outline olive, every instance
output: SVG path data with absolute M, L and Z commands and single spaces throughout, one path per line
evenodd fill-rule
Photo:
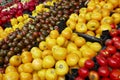
M 45 36 L 44 35 L 40 35 L 40 40 L 43 41 L 45 40 Z
M 16 46 L 18 42 L 14 41 L 12 44 L 12 47 L 15 47 Z
M 45 30 L 43 30 L 42 33 L 45 37 L 46 36 L 48 35 L 48 32 Z
M 14 51 L 16 53 L 20 51 L 20 48 L 16 47 L 15 46 Z
M 5 44 L 0 47 L 3 49 L 8 49 L 8 45 L 6 44 Z
M 4 68 L 0 68 L 0 73 L 3 74 L 5 73 L 5 69 Z
M 43 29 L 47 30 L 49 28 L 47 24 L 43 24 L 42 27 Z
M 4 58 L 0 56 L 0 65 L 1 67 L 4 63 Z
M 29 39 L 25 39 L 24 42 L 25 45 L 27 45 L 31 42 L 30 41 Z
M 7 56 L 5 56 L 4 61 L 5 64 L 8 64 L 9 62 L 9 57 Z
M 14 52 L 13 51 L 9 51 L 7 54 L 8 57 L 12 57 L 14 54 Z
M 30 40 L 34 40 L 36 38 L 32 35 L 27 38 Z

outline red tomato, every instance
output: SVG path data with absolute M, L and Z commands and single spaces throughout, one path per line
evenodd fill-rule
M 96 59 L 99 65 L 102 66 L 107 66 L 108 64 L 106 59 L 102 56 L 98 55 L 97 57 L 96 55 Z
M 120 80 L 120 70 L 119 69 L 115 69 L 111 71 L 110 75 L 110 79 L 113 80 Z
M 105 42 L 105 44 L 106 46 L 111 45 L 113 44 L 113 40 L 111 39 L 107 39 Z
M 99 67 L 98 70 L 98 74 L 103 77 L 108 77 L 108 76 L 110 72 L 108 68 L 109 67 L 103 66 L 101 67 Z
M 100 50 L 99 54 L 104 57 L 109 57 L 110 56 L 109 52 L 105 49 L 104 50 Z
M 102 78 L 101 80 L 110 80 L 110 78 L 104 77 L 106 78 Z
M 115 54 L 116 52 L 116 48 L 114 46 L 110 45 L 106 47 L 106 50 L 111 54 Z
M 116 28 L 116 25 L 115 24 L 111 24 L 111 28 L 114 29 Z
M 78 76 L 74 79 L 77 80 L 83 80 L 85 79 L 79 76 Z
M 87 60 L 85 63 L 85 67 L 88 69 L 90 69 L 94 67 L 94 61 L 90 60 Z
M 117 36 L 118 36 L 118 30 L 116 29 L 112 29 L 110 32 L 110 36 L 114 37 Z
M 120 41 L 116 41 L 115 43 L 114 41 L 114 47 L 115 45 L 116 49 L 120 50 Z
M 120 37 L 116 36 L 112 38 L 113 42 L 115 42 L 120 41 Z
M 108 60 L 108 62 L 109 66 L 113 68 L 118 68 L 119 67 L 118 63 L 119 65 L 119 61 L 117 61 L 117 59 L 111 57 L 111 58 L 106 59 Z
M 79 69 L 78 72 L 79 76 L 83 77 L 81 78 L 86 78 L 88 76 L 89 72 L 87 68 L 83 67 Z

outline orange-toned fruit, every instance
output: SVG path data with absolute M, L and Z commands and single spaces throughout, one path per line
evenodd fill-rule
M 58 76 L 58 79 L 56 80 L 65 80 L 65 76 Z
M 112 11 L 114 7 L 112 3 L 108 2 L 103 5 L 103 9 L 108 9 L 106 10 Z
M 65 29 L 62 31 L 62 36 L 66 38 L 66 39 L 70 39 L 71 38 L 71 34 L 72 34 L 71 30 Z
M 92 31 L 87 31 L 86 34 L 91 36 L 95 36 L 95 33 Z
M 55 60 L 53 56 L 49 55 L 47 57 L 46 55 L 43 59 L 42 67 L 45 68 L 52 68 L 55 64 Z
M 85 16 L 85 18 L 87 21 L 91 20 L 91 18 L 92 12 L 87 12 Z
M 10 65 L 15 66 L 19 66 L 20 65 L 22 61 L 20 56 L 16 55 L 15 55 L 11 57 L 9 61 Z
M 115 24 L 119 24 L 120 22 L 120 13 L 113 13 L 112 16 L 113 20 Z
M 79 63 L 78 61 L 79 67 L 84 67 L 85 61 L 89 59 L 90 58 L 80 58 Z
M 23 51 L 21 55 L 22 61 L 22 63 L 28 63 L 32 61 L 32 54 L 30 52 L 26 51 L 24 53 Z
M 25 64 L 21 64 L 18 68 L 18 71 L 19 73 L 24 72 L 23 65 Z
M 28 73 L 32 73 L 33 71 L 32 63 L 25 63 L 23 66 L 23 68 L 24 72 Z
M 101 21 L 101 24 L 112 24 L 114 21 L 112 17 L 108 16 L 104 17 Z
M 50 37 L 53 39 L 55 39 L 59 36 L 59 32 L 56 30 L 52 30 L 50 33 Z
M 16 72 L 10 72 L 4 75 L 4 80 L 19 80 L 19 74 Z
M 87 31 L 87 27 L 86 24 L 81 22 L 82 23 L 79 22 L 76 26 L 76 31 L 81 33 L 85 33 Z
M 42 58 L 43 58 L 48 55 L 52 55 L 52 51 L 50 50 L 44 50 L 42 53 Z
M 86 23 L 86 19 L 84 17 L 80 16 L 79 15 L 78 23 Z
M 33 79 L 31 80 L 40 80 L 40 79 L 37 73 L 33 73 Z
M 100 25 L 98 21 L 96 20 L 90 20 L 89 22 L 88 20 L 87 26 L 88 30 L 94 31 L 94 30 L 98 29 Z
M 79 36 L 75 33 L 72 33 L 71 39 L 69 40 L 74 41 L 76 37 L 77 37 Z
M 91 16 L 92 19 L 100 21 L 102 18 L 102 14 L 98 12 L 93 12 Z
M 3 74 L 0 73 L 0 80 L 3 80 Z
M 103 17 L 109 16 L 110 15 L 110 11 L 107 9 L 102 9 L 101 11 L 103 12 L 101 12 Z
M 112 3 L 115 9 L 119 4 L 119 0 L 108 0 L 108 2 Z
M 20 80 L 32 80 L 32 74 L 23 72 L 21 72 L 20 75 Z
M 79 59 L 78 55 L 73 53 L 69 53 L 71 54 L 68 54 L 66 58 L 66 63 L 67 61 L 68 66 L 74 66 L 78 63 Z
M 10 72 L 17 72 L 17 69 L 13 66 L 8 66 L 5 70 L 5 74 L 9 73 Z
M 79 37 L 75 38 L 74 42 L 77 47 L 80 47 L 86 43 L 86 40 L 82 37 Z

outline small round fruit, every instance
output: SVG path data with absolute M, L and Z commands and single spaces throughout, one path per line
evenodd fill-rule
M 70 39 L 72 34 L 71 30 L 65 29 L 62 31 L 62 36 L 66 38 L 66 39 Z
M 60 60 L 56 62 L 55 67 L 55 68 L 57 75 L 62 76 L 66 75 L 68 72 L 69 68 L 67 64 L 64 60 Z
M 38 70 L 42 69 L 42 60 L 39 58 L 37 58 L 32 61 L 32 65 L 33 69 L 38 71 Z
M 51 68 L 46 70 L 46 76 L 45 74 L 46 80 L 57 80 L 57 76 L 56 72 L 54 68 Z
M 103 77 L 108 77 L 110 72 L 108 68 L 109 67 L 102 66 L 104 67 L 99 67 L 98 70 L 98 74 Z
M 60 46 L 64 45 L 66 39 L 62 36 L 58 36 L 60 37 L 57 37 L 57 44 Z
M 33 71 L 32 63 L 25 63 L 23 66 L 23 68 L 24 72 L 28 73 L 32 73 Z
M 5 72 L 6 74 L 10 72 L 17 72 L 17 69 L 13 66 L 7 66 L 7 69 L 6 67 Z
M 71 54 L 68 54 L 66 58 L 66 63 L 67 61 L 68 66 L 74 66 L 78 63 L 79 59 L 78 55 L 73 53 L 69 53 Z
M 96 52 L 100 51 L 102 47 L 100 43 L 97 42 L 93 42 L 90 46 L 90 48 Z
M 34 72 L 33 75 L 33 79 L 31 80 L 40 80 L 39 76 L 38 76 L 37 72 Z
M 20 56 L 16 55 L 15 55 L 11 57 L 9 63 L 13 66 L 19 66 L 20 65 L 22 61 Z
M 23 51 L 25 52 L 22 52 L 21 56 L 22 60 L 22 63 L 28 63 L 32 61 L 32 54 L 29 52 L 28 51 Z
M 94 61 L 90 59 L 91 60 L 86 60 L 84 66 L 89 69 L 93 68 L 95 65 Z
M 49 55 L 52 55 L 52 51 L 50 50 L 44 50 L 42 53 L 42 60 L 45 56 Z
M 100 78 L 98 72 L 94 71 L 90 71 L 89 74 L 89 79 L 92 80 L 100 80 Z
M 37 47 L 33 47 L 30 52 L 31 52 L 32 56 L 34 59 L 37 58 L 41 58 L 42 54 L 42 51 Z
M 40 79 L 41 80 L 45 80 L 46 70 L 47 69 L 40 69 L 42 70 L 38 71 L 38 75 Z
M 50 33 L 50 37 L 53 39 L 55 39 L 59 36 L 59 32 L 56 30 L 52 30 Z
M 32 75 L 29 73 L 21 72 L 20 75 L 20 80 L 32 80 Z
M 87 31 L 87 27 L 85 23 L 81 22 L 80 21 L 77 25 L 76 23 L 76 31 L 81 33 L 85 33 Z
M 54 65 L 55 64 L 55 60 L 53 56 L 49 55 L 47 57 L 46 55 L 43 59 L 42 67 L 45 68 L 52 68 Z
M 16 72 L 10 72 L 4 75 L 4 80 L 19 80 L 19 74 Z
M 86 40 L 82 37 L 76 37 L 74 41 L 75 45 L 77 45 L 77 47 L 79 47 L 83 46 L 86 42 Z
M 39 44 L 39 48 L 42 50 L 46 50 L 47 48 L 47 43 L 45 41 L 41 41 Z
M 24 64 L 22 64 L 18 67 L 18 71 L 19 73 L 24 72 L 23 67 Z
M 88 76 L 89 72 L 87 68 L 83 67 L 79 69 L 78 72 L 79 76 L 83 77 L 81 78 L 86 78 Z
M 80 67 L 84 67 L 84 65 L 87 59 L 88 60 L 90 58 L 80 58 L 79 62 L 78 63 Z

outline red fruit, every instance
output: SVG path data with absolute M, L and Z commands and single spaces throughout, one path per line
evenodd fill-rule
M 108 60 L 108 62 L 109 66 L 113 68 L 118 68 L 119 66 L 119 61 L 116 60 L 118 59 L 115 59 L 111 57 L 111 58 L 106 59 Z
M 115 42 L 120 41 L 120 37 L 116 36 L 112 38 L 113 42 Z
M 94 61 L 90 60 L 87 60 L 85 63 L 85 67 L 89 69 L 93 68 L 94 66 Z
M 77 80 L 86 80 L 82 78 L 83 77 L 78 76 L 74 79 Z
M 110 56 L 109 52 L 105 49 L 104 50 L 100 50 L 99 54 L 104 57 L 109 57 Z
M 89 74 L 89 80 L 101 80 L 99 78 L 99 74 L 95 71 L 90 71 Z
M 102 56 L 98 55 L 97 57 L 96 55 L 96 59 L 99 65 L 102 66 L 107 66 L 108 64 L 106 58 L 105 58 Z
M 115 43 L 114 41 L 114 45 L 119 51 L 120 49 L 120 41 L 116 41 Z
M 105 44 L 106 46 L 111 45 L 113 44 L 113 40 L 111 39 L 107 39 L 105 42 Z
M 115 24 L 111 24 L 111 28 L 114 29 L 116 28 L 116 25 Z
M 110 80 L 110 78 L 105 78 L 107 77 L 100 79 L 102 80 Z
M 114 46 L 110 45 L 106 47 L 106 50 L 111 54 L 115 54 L 116 52 L 116 48 Z
M 110 32 L 110 36 L 114 37 L 118 35 L 118 30 L 116 29 L 112 29 Z
M 79 69 L 78 72 L 79 76 L 83 77 L 81 78 L 86 78 L 88 76 L 89 72 L 87 68 L 83 67 Z
M 108 76 L 110 72 L 108 68 L 109 67 L 101 66 L 103 67 L 99 67 L 98 70 L 98 74 L 103 77 L 108 77 Z
M 110 79 L 113 80 L 120 80 L 120 70 L 119 69 L 115 69 L 111 71 L 110 75 Z

